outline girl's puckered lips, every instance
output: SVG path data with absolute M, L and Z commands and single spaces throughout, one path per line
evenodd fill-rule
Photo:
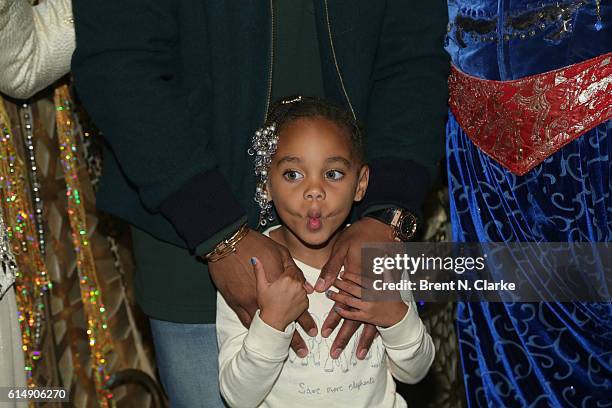
M 322 225 L 322 223 L 320 217 L 310 217 L 309 215 L 307 225 L 308 229 L 314 232 L 315 232 L 321 229 Z

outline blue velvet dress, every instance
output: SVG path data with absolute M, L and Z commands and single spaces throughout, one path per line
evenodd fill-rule
M 461 356 L 469 407 L 612 407 L 612 305 L 608 303 L 483 303 L 459 303 L 457 322 Z M 612 241 L 612 160 L 612 121 L 604 122 L 570 143 L 523 176 L 514 175 L 476 148 L 450 113 L 447 128 L 447 153 L 453 239 L 463 242 L 523 242 Z M 596 0 L 537 1 L 527 0 L 449 0 L 449 23 L 446 47 L 455 66 L 467 74 L 490 80 L 512 80 L 574 64 L 612 51 L 612 1 L 602 0 L 598 9 Z

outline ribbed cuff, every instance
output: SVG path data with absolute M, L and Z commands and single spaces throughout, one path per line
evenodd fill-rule
M 391 349 L 401 349 L 410 347 L 420 340 L 423 335 L 424 326 L 416 310 L 417 308 L 415 302 L 410 302 L 408 310 L 402 320 L 394 325 L 387 328 L 377 327 L 384 345 Z
M 194 252 L 196 248 L 203 253 L 205 249 L 198 246 L 226 228 L 238 222 L 246 214 L 232 193 L 225 179 L 218 170 L 212 170 L 197 175 L 191 179 L 178 191 L 161 204 L 160 210 L 163 215 L 170 220 L 177 232 L 186 243 L 188 249 Z M 221 237 L 217 242 L 225 238 Z
M 421 214 L 421 208 L 430 188 L 431 178 L 427 168 L 413 161 L 394 158 L 382 158 L 373 160 L 369 163 L 370 171 L 370 176 L 368 189 L 364 198 L 356 207 L 359 218 L 374 205 L 397 206 L 413 212 L 417 216 Z
M 197 246 L 193 251 L 196 256 L 201 256 L 205 255 L 210 252 L 222 241 L 230 237 L 237 232 L 240 227 L 247 222 L 247 218 L 245 215 L 235 222 L 216 233 L 211 237 Z
M 295 328 L 295 323 L 293 322 L 282 332 L 266 324 L 260 317 L 259 309 L 255 314 L 250 326 L 249 331 L 244 341 L 245 347 L 250 351 L 256 353 L 267 360 L 278 361 L 284 360 L 288 355 L 289 349 Z

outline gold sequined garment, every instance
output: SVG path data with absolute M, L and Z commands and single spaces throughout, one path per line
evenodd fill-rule
M 33 282 L 36 278 L 33 266 L 37 250 L 39 257 L 41 247 L 46 248 L 42 259 L 51 287 L 42 298 L 43 311 L 37 338 L 38 345 L 23 354 L 30 363 L 31 383 L 39 387 L 61 385 L 69 390 L 71 401 L 75 407 L 99 407 L 94 381 L 90 341 L 88 334 L 88 317 L 85 312 L 80 286 L 77 261 L 68 209 L 68 200 L 56 123 L 57 110 L 51 93 L 47 92 L 26 104 L 2 98 L 2 105 L 8 119 L 5 127 L 10 130 L 11 147 L 16 153 L 6 160 L 13 160 L 16 178 L 23 183 L 23 201 L 30 203 L 27 207 L 10 209 L 15 219 L 4 218 L 7 228 L 17 232 L 19 214 L 29 214 L 25 218 L 35 224 L 35 196 L 42 202 L 42 212 L 44 247 L 39 240 L 36 226 L 32 225 L 28 242 L 32 243 L 26 252 L 15 253 L 19 272 L 16 282 Z M 109 375 L 128 368 L 138 369 L 154 377 L 151 342 L 143 334 L 147 329 L 139 324 L 144 318 L 136 313 L 130 290 L 133 268 L 130 243 L 117 227 L 110 226 L 109 219 L 95 209 L 95 199 L 88 170 L 81 156 L 75 167 L 80 184 L 80 198 L 85 208 L 87 241 L 91 249 L 100 295 L 104 300 L 105 312 L 112 341 L 112 349 L 107 355 Z M 149 407 L 152 397 L 138 384 L 116 389 L 112 394 L 112 402 L 119 407 Z M 95 136 L 90 131 L 86 137 L 79 116 L 72 112 L 77 150 L 82 151 L 84 139 Z M 38 193 L 34 193 L 31 181 L 33 177 L 27 140 L 32 132 Z M 27 303 L 22 306 L 32 317 L 35 304 Z M 28 299 L 31 286 L 25 286 L 24 299 Z M 10 204 L 5 201 L 3 211 L 5 215 Z M 30 336 L 34 345 L 36 334 L 33 329 Z M 61 406 L 50 404 L 38 404 L 43 407 Z

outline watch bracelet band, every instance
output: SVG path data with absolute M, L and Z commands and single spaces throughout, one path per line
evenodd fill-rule
M 396 210 L 401 208 L 393 207 L 387 207 L 389 208 L 378 209 L 380 210 L 372 211 L 364 216 L 374 218 L 386 224 L 390 225 L 394 215 L 395 211 Z
M 239 229 L 228 238 L 222 241 L 215 246 L 215 248 L 204 256 L 205 260 L 210 263 L 218 261 L 235 252 L 237 244 L 247 235 L 249 231 L 248 224 L 244 223 Z

